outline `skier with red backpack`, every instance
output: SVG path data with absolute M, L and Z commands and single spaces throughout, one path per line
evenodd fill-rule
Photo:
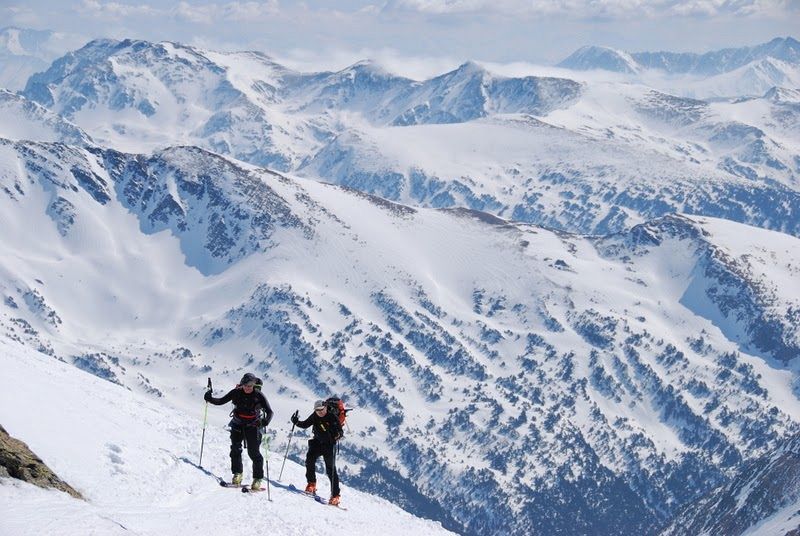
M 242 458 L 242 443 L 244 443 L 252 463 L 253 481 L 251 485 L 252 490 L 261 490 L 261 486 L 264 475 L 264 461 L 260 449 L 263 432 L 273 417 L 273 412 L 266 398 L 260 390 L 261 380 L 251 373 L 246 373 L 236 387 L 220 398 L 213 397 L 209 382 L 209 387 L 204 396 L 205 400 L 215 405 L 222 405 L 232 401 L 235 406 L 231 413 L 230 430 L 231 448 L 230 452 L 232 476 L 231 486 L 241 486 L 243 469 Z
M 291 422 L 298 427 L 304 429 L 312 427 L 313 437 L 308 443 L 309 447 L 306 459 L 306 475 L 307 485 L 304 492 L 316 495 L 316 462 L 319 457 L 323 457 L 327 476 L 329 477 L 331 488 L 331 496 L 327 504 L 338 506 L 340 501 L 340 492 L 339 481 L 335 463 L 336 443 L 343 435 L 343 426 L 346 415 L 343 402 L 337 398 L 331 398 L 327 400 L 317 400 L 314 405 L 314 412 L 304 420 L 299 420 L 297 411 L 291 416 Z

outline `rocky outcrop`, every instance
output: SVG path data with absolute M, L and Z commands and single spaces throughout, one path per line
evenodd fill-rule
M 10 436 L 2 426 L 0 426 L 0 476 L 8 476 L 19 479 L 43 488 L 53 488 L 63 491 L 76 498 L 83 499 L 82 495 L 62 480 L 34 453 L 30 450 L 26 444 Z

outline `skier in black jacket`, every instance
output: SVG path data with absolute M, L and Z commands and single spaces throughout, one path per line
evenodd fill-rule
M 340 501 L 340 492 L 339 481 L 335 463 L 335 443 L 342 435 L 342 429 L 336 416 L 328 411 L 325 401 L 319 400 L 314 403 L 314 412 L 304 420 L 299 420 L 297 411 L 292 415 L 291 422 L 300 428 L 306 429 L 312 426 L 313 438 L 308 441 L 309 448 L 306 458 L 306 473 L 307 485 L 305 489 L 307 493 L 316 494 L 316 472 L 315 467 L 317 459 L 322 456 L 324 460 L 326 472 L 331 484 L 331 497 L 328 504 L 338 505 Z
M 230 452 L 232 477 L 232 485 L 241 486 L 243 469 L 242 458 L 242 445 L 243 439 L 252 463 L 253 481 L 250 489 L 260 490 L 264 476 L 263 469 L 263 457 L 260 451 L 262 432 L 273 418 L 273 412 L 266 398 L 256 386 L 259 382 L 255 375 L 247 372 L 242 378 L 239 385 L 221 398 L 212 397 L 210 388 L 205 394 L 204 399 L 215 405 L 222 405 L 231 401 L 235 404 L 231 414 L 232 418 L 229 424 L 230 430 L 231 448 Z

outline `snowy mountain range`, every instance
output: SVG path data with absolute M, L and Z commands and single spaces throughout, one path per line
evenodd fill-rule
M 259 53 L 218 53 L 169 42 L 95 40 L 32 77 L 23 93 L 0 92 L 0 321 L 5 391 L 25 399 L 23 370 L 56 367 L 62 397 L 96 389 L 97 380 L 62 365 L 61 361 L 105 379 L 102 396 L 133 421 L 136 403 L 155 413 L 197 414 L 206 377 L 229 389 L 246 370 L 262 375 L 277 416 L 271 431 L 273 453 L 285 450 L 289 414 L 325 394 L 340 394 L 355 409 L 341 454 L 345 499 L 352 488 L 375 493 L 413 513 L 464 534 L 653 534 L 665 527 L 717 527 L 732 515 L 743 532 L 764 519 L 746 518 L 707 499 L 753 488 L 751 464 L 770 464 L 800 430 L 798 362 L 800 339 L 799 95 L 797 85 L 714 103 L 671 95 L 637 83 L 539 76 L 501 77 L 472 62 L 430 80 L 410 81 L 367 61 L 333 73 L 298 73 Z M 112 461 L 82 477 L 54 444 L 3 403 L 0 423 L 29 443 L 97 503 L 94 481 L 112 482 L 124 458 L 109 443 L 131 453 L 144 429 L 133 427 L 125 445 L 92 439 L 88 450 Z M 183 489 L 164 498 L 181 504 L 209 477 L 179 460 L 196 426 L 144 420 L 166 453 L 146 465 Z M 2 485 L 2 496 L 34 508 L 40 492 Z M 122 488 L 142 505 L 144 470 L 136 469 Z M 225 452 L 222 411 L 212 415 L 212 450 Z M 376 499 L 354 494 L 354 500 L 389 516 L 401 515 Z M 140 530 L 156 532 L 172 525 L 127 516 Z M 123 503 L 109 504 L 100 517 L 120 522 Z M 69 423 L 91 422 L 100 408 L 90 405 Z M 759 509 L 765 517 L 792 506 L 791 499 Z M 207 508 L 216 497 L 200 491 L 195 504 Z M 422 522 L 421 534 L 441 529 Z
M 348 186 L 406 204 L 439 208 L 464 206 L 503 217 L 580 233 L 619 232 L 650 219 L 677 211 L 721 217 L 798 235 L 797 188 L 800 169 L 797 101 L 773 96 L 790 94 L 793 89 L 773 88 L 761 97 L 714 103 L 672 96 L 638 84 L 582 82 L 550 77 L 501 78 L 472 62 L 422 83 L 390 74 L 371 62 L 362 62 L 336 73 L 296 73 L 257 53 L 214 53 L 173 43 L 97 40 L 55 62 L 49 70 L 31 78 L 23 95 L 65 117 L 100 143 L 131 152 L 145 152 L 174 145 L 194 145 L 258 165 Z
M 582 47 L 560 63 L 561 68 L 580 71 L 602 70 L 626 75 L 630 80 L 636 80 L 668 92 L 683 96 L 700 98 L 762 95 L 772 87 L 797 87 L 800 83 L 800 42 L 791 37 L 784 37 L 757 46 L 726 49 L 699 54 L 695 53 L 647 52 L 631 53 L 607 47 L 597 46 Z
M 606 47 L 592 46 L 583 47 L 561 62 L 559 66 L 567 68 L 584 70 L 601 69 L 626 73 L 634 73 L 644 69 L 656 69 L 671 74 L 688 74 L 704 76 L 712 76 L 733 71 L 752 63 L 771 58 L 793 65 L 800 65 L 800 42 L 791 37 L 773 39 L 769 42 L 752 47 L 732 48 L 704 53 L 644 52 L 630 53 Z

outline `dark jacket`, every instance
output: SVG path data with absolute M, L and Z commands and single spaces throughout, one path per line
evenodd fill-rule
M 237 423 L 246 424 L 254 424 L 262 426 L 267 426 L 272 419 L 273 415 L 273 411 L 263 393 L 255 389 L 249 394 L 245 393 L 242 389 L 237 387 L 219 399 L 211 396 L 210 391 L 205 394 L 205 400 L 215 405 L 222 405 L 232 401 L 234 405 L 232 416 Z M 262 422 L 257 422 L 259 415 L 259 410 L 264 410 L 264 416 Z
M 314 412 L 306 419 L 296 423 L 297 427 L 304 429 L 312 427 L 313 435 L 314 439 L 323 444 L 334 444 L 342 435 L 342 429 L 337 417 L 328 411 L 324 417 L 320 417 Z

